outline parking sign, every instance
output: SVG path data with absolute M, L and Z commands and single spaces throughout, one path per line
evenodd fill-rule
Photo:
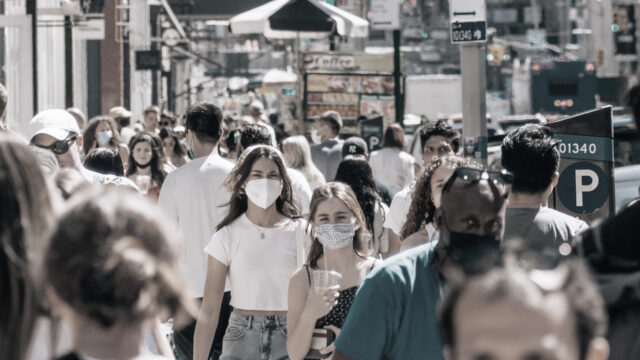
M 560 175 L 558 184 L 551 196 L 550 205 L 560 211 L 579 217 L 589 223 L 597 219 L 607 217 L 614 214 L 615 208 L 613 172 L 613 136 L 611 106 L 579 114 L 566 119 L 548 124 L 560 141 L 558 148 L 561 154 L 561 160 L 559 170 Z

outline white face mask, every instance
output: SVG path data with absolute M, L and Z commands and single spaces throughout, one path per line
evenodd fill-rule
M 312 129 L 310 134 L 311 136 L 312 142 L 315 144 L 320 144 L 322 141 L 321 137 L 318 133 L 318 130 L 316 129 Z
M 347 246 L 352 242 L 355 235 L 355 229 L 353 223 L 338 223 L 334 224 L 325 224 L 316 226 L 315 235 L 318 240 L 321 244 L 329 249 L 334 250 L 343 248 Z
M 264 179 L 260 179 L 248 181 L 245 187 L 245 191 L 250 201 L 254 204 L 264 209 L 266 209 L 274 203 L 281 194 L 282 190 L 282 184 L 280 180 Z
M 106 130 L 108 131 L 98 132 L 96 133 L 97 137 L 97 140 L 100 145 L 105 145 L 109 144 L 113 136 L 113 134 L 111 130 Z

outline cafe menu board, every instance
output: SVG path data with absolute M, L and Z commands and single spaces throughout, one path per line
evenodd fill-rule
M 362 95 L 360 101 L 360 114 L 365 114 L 369 118 L 376 116 L 382 116 L 386 127 L 395 120 L 395 101 L 393 95 Z
M 394 88 L 394 78 L 390 75 L 351 75 L 317 74 L 308 74 L 306 84 L 306 120 L 312 120 L 326 111 L 332 110 L 338 111 L 345 120 L 355 120 L 360 114 L 369 117 L 376 115 L 383 115 L 385 119 L 391 121 L 395 117 Z

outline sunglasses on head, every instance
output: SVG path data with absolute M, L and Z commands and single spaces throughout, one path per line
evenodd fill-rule
M 69 149 L 72 143 L 76 141 L 77 137 L 77 135 L 73 135 L 68 138 L 63 140 L 61 140 L 55 141 L 55 142 L 48 146 L 35 145 L 38 147 L 52 151 L 54 154 L 59 155 L 65 154 Z
M 494 185 L 510 185 L 513 181 L 513 175 L 505 170 L 499 171 L 489 171 L 482 169 L 467 168 L 461 167 L 463 168 L 457 168 L 449 179 L 448 179 L 443 188 L 443 193 L 448 191 L 456 180 L 466 181 L 472 183 L 481 182 L 479 181 L 485 180 Z

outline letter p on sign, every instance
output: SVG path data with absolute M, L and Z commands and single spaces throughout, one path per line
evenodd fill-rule
M 599 178 L 597 174 L 593 170 L 585 169 L 576 170 L 575 180 L 576 182 L 575 186 L 576 192 L 576 206 L 580 207 L 584 206 L 583 195 L 584 193 L 593 191 L 598 187 L 599 183 Z M 586 184 L 585 178 L 590 178 L 591 180 L 588 185 L 584 185 Z
M 560 200 L 566 209 L 576 214 L 590 214 L 602 207 L 606 202 L 609 197 L 609 190 L 610 184 L 607 176 L 602 169 L 595 164 L 590 162 L 578 162 L 570 165 L 561 171 L 557 189 L 557 194 Z

